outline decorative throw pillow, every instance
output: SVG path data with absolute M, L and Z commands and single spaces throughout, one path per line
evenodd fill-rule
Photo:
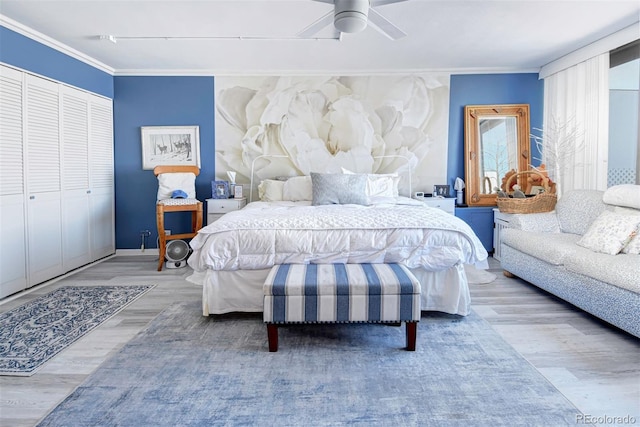
M 369 197 L 399 197 L 399 192 L 398 188 L 400 179 L 397 173 L 392 173 L 390 174 L 366 174 L 367 178 L 366 195 Z M 354 174 L 356 173 L 342 167 L 342 174 Z
M 597 252 L 613 255 L 618 254 L 638 232 L 640 225 L 640 217 L 636 215 L 627 215 L 609 211 L 605 211 L 597 217 L 583 236 L 577 243 L 579 245 Z
M 369 205 L 369 199 L 366 194 L 367 177 L 363 174 L 321 174 L 311 172 L 313 200 L 312 198 L 312 205 L 342 204 L 350 204 Z
M 181 190 L 188 194 L 186 198 L 195 199 L 195 181 L 196 177 L 194 173 L 188 173 L 165 173 L 157 175 L 158 181 L 158 185 L 157 200 L 171 199 L 172 195 L 175 190 Z
M 629 242 L 622 250 L 621 252 L 627 254 L 629 254 L 640 255 L 640 230 Z
M 284 181 L 272 180 L 267 179 L 261 182 L 258 187 L 258 194 L 261 201 L 270 202 L 279 201 L 283 201 L 283 191 L 285 183 Z
M 622 253 L 640 255 L 640 228 L 638 232 L 621 251 Z M 638 209 L 629 208 L 617 206 L 613 206 L 613 212 L 621 214 L 630 215 L 634 215 L 640 217 L 640 210 Z
M 603 193 L 603 202 L 607 204 L 632 208 L 640 209 L 640 185 L 625 184 L 610 187 Z
M 297 177 L 292 177 L 285 181 L 283 189 L 283 200 L 290 201 L 308 201 L 312 200 L 312 184 L 310 176 L 295 176 Z

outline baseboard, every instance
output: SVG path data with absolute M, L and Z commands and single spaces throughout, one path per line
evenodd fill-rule
M 118 256 L 159 256 L 159 252 L 157 248 L 150 248 L 143 251 L 139 249 L 117 249 L 115 255 Z
M 0 300 L 0 305 L 11 301 L 28 294 L 36 290 L 38 290 L 55 283 L 62 279 L 66 278 L 95 265 L 112 258 L 116 255 L 114 254 L 103 257 L 103 258 L 94 261 L 90 263 L 67 272 L 61 275 L 28 288 L 6 297 Z

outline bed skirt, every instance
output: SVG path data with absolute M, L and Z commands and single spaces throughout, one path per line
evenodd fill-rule
M 256 270 L 216 271 L 196 272 L 187 278 L 190 282 L 203 286 L 203 296 L 202 301 L 203 315 L 218 314 L 233 312 L 263 312 L 263 285 L 270 269 Z M 446 270 L 435 272 L 418 269 L 409 269 L 421 283 L 421 311 L 435 311 L 466 316 L 470 311 L 470 292 L 464 266 L 460 264 Z

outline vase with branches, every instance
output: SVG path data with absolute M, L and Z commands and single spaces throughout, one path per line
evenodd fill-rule
M 544 130 L 537 128 L 533 129 L 540 134 L 538 135 L 532 133 L 530 137 L 535 142 L 538 152 L 542 154 L 540 158 L 533 158 L 545 164 L 550 178 L 556 183 L 556 191 L 560 195 L 567 171 L 579 164 L 575 160 L 578 153 L 584 149 L 584 142 L 582 138 L 582 134 L 573 120 L 565 122 L 560 122 L 552 117 Z M 531 169 L 538 169 L 530 164 Z

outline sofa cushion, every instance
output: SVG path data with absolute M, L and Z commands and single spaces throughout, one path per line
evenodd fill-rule
M 611 255 L 594 252 L 580 247 L 579 250 L 570 255 L 565 258 L 565 268 L 569 271 L 593 278 L 628 290 L 636 293 L 640 293 L 640 257 L 637 255 L 625 254 Z
M 569 233 L 582 235 L 586 232 L 593 221 L 606 209 L 606 205 L 602 202 L 603 192 L 594 190 L 572 190 L 564 194 L 558 201 L 556 205 L 556 211 L 561 231 L 565 233 Z
M 538 232 L 553 233 L 559 233 L 560 231 L 556 213 L 554 212 L 546 212 L 542 213 L 522 214 L 512 214 L 509 219 L 508 227 L 522 230 Z
M 506 228 L 501 237 L 503 243 L 515 249 L 542 260 L 553 265 L 563 265 L 566 257 L 580 248 L 575 244 L 580 237 L 579 235 L 564 233 L 537 233 L 514 229 Z

